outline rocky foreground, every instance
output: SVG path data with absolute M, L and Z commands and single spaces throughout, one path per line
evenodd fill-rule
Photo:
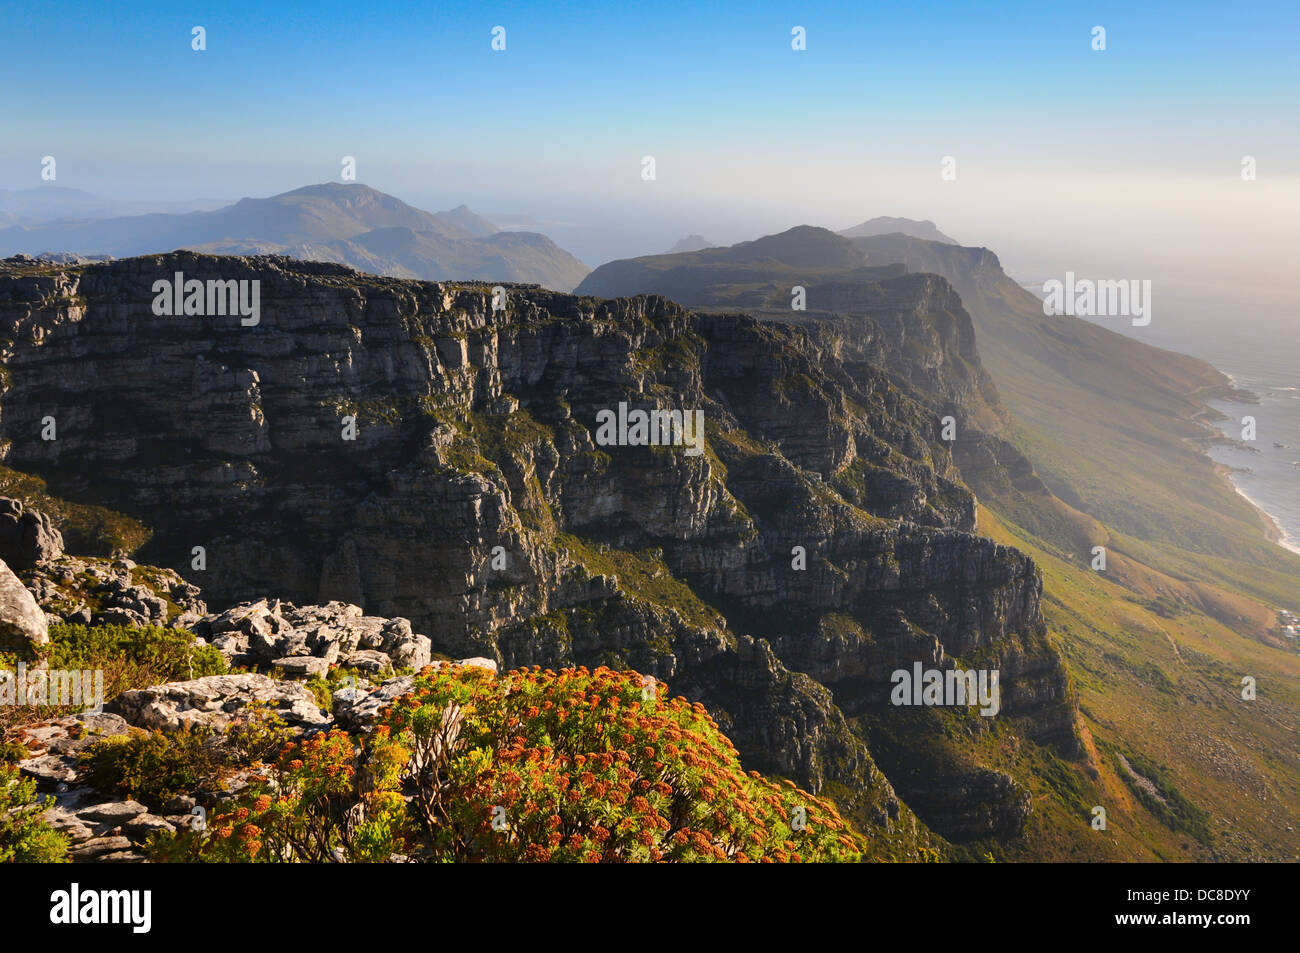
M 172 732 L 203 727 L 223 734 L 255 712 L 282 720 L 288 737 L 305 736 L 335 726 L 364 733 L 385 705 L 412 689 L 414 674 L 393 677 L 395 669 L 418 670 L 447 663 L 432 659 L 428 637 L 413 632 L 408 619 L 366 616 L 359 607 L 339 602 L 304 607 L 268 600 L 239 604 L 221 613 L 208 613 L 197 588 L 170 570 L 140 566 L 128 558 L 78 558 L 62 553 L 62 536 L 45 515 L 24 509 L 21 501 L 0 497 L 0 627 L 7 649 L 26 657 L 47 644 L 50 624 L 158 626 L 196 633 L 196 642 L 217 648 L 233 668 L 269 670 L 274 676 L 248 670 L 124 691 L 98 709 L 22 725 L 11 739 L 28 751 L 16 764 L 21 774 L 35 780 L 49 802 L 45 821 L 71 839 L 70 858 L 77 861 L 133 862 L 147 859 L 139 847 L 152 835 L 194 825 L 200 814 L 236 797 L 252 775 L 239 773 L 224 779 L 221 787 L 176 797 L 156 813 L 135 800 L 110 798 L 90 785 L 82 755 L 102 739 L 147 731 Z M 354 673 L 325 709 L 302 679 L 323 674 L 337 664 Z M 459 663 L 497 671 L 494 660 L 469 657 Z M 26 586 L 8 565 L 25 568 Z

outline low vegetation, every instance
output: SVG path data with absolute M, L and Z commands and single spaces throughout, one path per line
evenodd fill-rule
M 166 860 L 254 861 L 378 861 L 399 857 L 420 861 L 824 861 L 857 859 L 865 844 L 830 804 L 786 782 L 776 783 L 742 770 L 735 750 L 700 705 L 665 697 L 664 688 L 633 673 L 605 669 L 517 670 L 498 677 L 482 669 L 450 666 L 420 674 L 411 693 L 395 701 L 364 740 L 335 729 L 287 746 L 261 779 L 203 830 L 153 840 L 154 857 Z

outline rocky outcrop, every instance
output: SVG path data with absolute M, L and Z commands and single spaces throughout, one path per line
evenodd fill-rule
M 132 726 L 121 716 L 105 712 L 89 712 L 26 726 L 19 735 L 29 755 L 16 765 L 21 773 L 36 780 L 45 806 L 44 822 L 69 838 L 69 859 L 75 862 L 141 862 L 147 859 L 141 847 L 153 832 L 171 832 L 196 821 L 190 811 L 198 802 L 192 798 L 179 799 L 160 814 L 151 813 L 145 805 L 133 800 L 109 797 L 79 781 L 84 766 L 80 758 L 95 742 L 129 733 Z
M 15 653 L 24 657 L 31 657 L 36 647 L 48 643 L 48 624 L 45 615 L 38 606 L 34 597 L 4 562 L 0 560 L 0 652 Z
M 139 565 L 127 558 L 105 559 L 64 555 L 36 566 L 22 575 L 46 615 L 55 621 L 86 625 L 156 626 L 185 628 L 195 625 L 208 611 L 197 586 L 187 582 L 173 570 Z
M 389 619 L 364 615 L 360 607 L 339 602 L 303 607 L 264 600 L 240 604 L 222 613 L 206 616 L 193 624 L 193 631 L 219 649 L 234 666 L 272 666 L 294 675 L 322 674 L 334 663 L 373 674 L 391 674 L 395 667 L 421 669 L 431 662 L 429 638 L 413 632 L 409 620 L 402 618 Z
M 63 537 L 47 515 L 31 510 L 25 510 L 22 501 L 6 497 L 0 497 L 0 558 L 14 570 L 19 571 L 33 567 L 40 562 L 56 559 L 63 553 Z
M 143 845 L 155 833 L 167 834 L 202 823 L 207 809 L 236 795 L 254 779 L 257 769 L 237 770 L 163 804 L 148 806 L 127 798 L 110 796 L 94 788 L 92 766 L 85 756 L 96 742 L 153 731 L 168 733 L 199 729 L 219 748 L 228 744 L 231 728 L 257 720 L 274 725 L 288 737 L 305 736 L 337 725 L 362 734 L 371 728 L 384 708 L 411 690 L 414 675 L 395 677 L 378 684 L 353 676 L 351 685 L 333 694 L 333 713 L 320 708 L 315 695 L 300 681 L 270 678 L 258 673 L 235 673 L 170 683 L 120 693 L 101 711 L 90 711 L 24 725 L 13 734 L 26 752 L 15 764 L 21 774 L 35 780 L 46 808 L 42 819 L 70 839 L 69 859 L 75 862 L 141 862 L 149 859 Z M 311 611 L 321 625 L 335 624 L 341 629 L 358 623 L 352 607 L 337 605 L 295 611 Z M 457 663 L 497 670 L 493 661 L 474 657 Z
M 747 760 L 813 787 L 865 790 L 885 825 L 905 814 L 853 719 L 888 716 L 888 671 L 905 663 L 981 655 L 992 666 L 1003 656 L 1036 685 L 1006 684 L 1003 713 L 1036 738 L 1072 715 L 1062 673 L 1042 635 L 1040 575 L 1025 555 L 975 535 L 975 500 L 961 481 L 922 383 L 946 380 L 945 399 L 960 399 L 976 360 L 949 288 L 916 277 L 887 278 L 879 348 L 737 315 L 693 313 L 655 295 L 606 302 L 512 285 L 500 310 L 486 285 L 385 280 L 324 264 L 177 254 L 91 265 L 0 264 L 0 353 L 5 369 L 0 435 L 7 465 L 39 473 L 55 494 L 110 503 L 154 532 L 139 558 L 174 566 L 214 604 L 239 607 L 192 624 L 232 659 L 310 675 L 332 660 L 386 675 L 375 651 L 412 668 L 425 651 L 487 658 L 499 665 L 609 664 L 669 680 L 674 690 L 706 702 Z M 244 327 L 235 315 L 154 316 L 152 284 L 180 272 L 189 280 L 261 281 L 261 321 Z M 598 415 L 620 407 L 703 412 L 706 438 L 702 450 L 598 443 Z M 912 370 L 901 376 L 874 364 L 907 352 Z M 59 439 L 40 440 L 41 417 L 55 417 Z M 269 593 L 293 603 L 257 602 Z
M 140 728 L 163 731 L 177 731 L 183 726 L 203 725 L 221 730 L 228 728 L 244 709 L 255 704 L 276 714 L 288 724 L 307 729 L 318 729 L 327 726 L 333 718 L 327 713 L 322 712 L 314 696 L 300 681 L 273 679 L 261 674 L 245 673 L 213 676 L 124 692 L 106 706 L 107 710 L 121 714 L 127 722 Z

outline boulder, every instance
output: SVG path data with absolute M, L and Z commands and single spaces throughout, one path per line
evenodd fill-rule
M 260 674 L 245 673 L 212 676 L 124 692 L 106 706 L 108 710 L 121 715 L 130 725 L 151 730 L 174 731 L 185 725 L 202 725 L 223 731 L 239 718 L 241 710 L 258 701 L 284 719 L 287 724 L 307 730 L 325 728 L 332 722 L 331 716 L 322 712 L 312 694 L 303 683 L 295 681 L 278 681 Z
M 0 560 L 0 652 L 10 652 L 25 656 L 31 656 L 35 647 L 49 642 L 46 616 L 30 592 L 4 562 Z
M 16 570 L 28 569 L 40 562 L 59 558 L 63 551 L 63 540 L 61 534 L 46 515 L 33 510 L 24 510 L 24 504 L 19 500 L 0 496 L 0 559 Z
M 122 831 L 133 843 L 142 844 L 154 833 L 175 833 L 177 827 L 163 817 L 145 813 L 141 813 L 122 825 Z
M 320 658 L 309 656 L 291 656 L 273 660 L 272 666 L 288 676 L 307 678 L 314 676 L 324 676 L 329 668 L 329 661 L 325 658 Z

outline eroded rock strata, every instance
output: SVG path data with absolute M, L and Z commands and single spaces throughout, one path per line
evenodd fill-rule
M 1072 757 L 1077 744 L 1066 673 L 1040 618 L 1041 578 L 1028 556 L 975 535 L 975 502 L 940 434 L 938 407 L 970 389 L 944 365 L 944 354 L 960 352 L 965 377 L 975 356 L 954 294 L 931 281 L 884 279 L 890 303 L 923 330 L 876 352 L 798 327 L 686 310 L 656 295 L 606 301 L 508 285 L 504 310 L 495 310 L 489 285 L 384 280 L 329 264 L 177 254 L 74 266 L 13 260 L 0 266 L 0 430 L 5 466 L 44 478 L 52 494 L 130 515 L 152 531 L 134 559 L 174 569 L 217 611 L 270 597 L 298 606 L 346 604 L 373 618 L 410 620 L 401 634 L 375 632 L 340 650 L 349 654 L 391 643 L 455 657 L 482 656 L 501 666 L 610 663 L 666 680 L 674 692 L 705 702 L 751 766 L 836 792 L 866 827 L 913 824 L 910 803 L 930 827 L 953 839 L 1015 833 L 1028 810 L 1028 797 L 1008 775 L 968 763 L 906 764 L 896 733 L 938 731 L 889 705 L 890 672 L 916 662 L 1001 669 L 1001 724 Z M 260 280 L 261 321 L 244 327 L 237 316 L 154 316 L 152 284 L 180 272 L 192 280 Z M 704 411 L 707 448 L 598 445 L 596 415 L 623 402 L 631 408 Z M 316 657 L 309 646 L 248 633 L 231 654 L 258 652 L 257 662 Z M 892 352 L 911 355 L 901 370 L 888 360 Z

